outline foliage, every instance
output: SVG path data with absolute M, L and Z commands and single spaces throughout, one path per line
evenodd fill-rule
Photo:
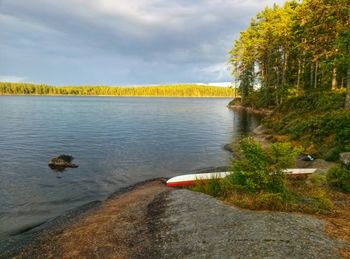
M 235 98 L 234 99 L 230 101 L 228 105 L 230 106 L 237 105 L 241 104 L 241 98 L 237 98 L 239 97 Z
M 220 178 L 213 178 L 208 181 L 196 181 L 195 185 L 191 187 L 193 191 L 202 192 L 215 197 L 229 197 L 232 191 L 236 188 L 231 181 L 227 178 L 224 179 Z
M 336 147 L 329 148 L 327 152 L 325 153 L 324 158 L 327 161 L 335 161 L 339 160 L 339 154 L 343 151 L 344 151 L 342 147 L 340 146 L 334 146 Z
M 306 96 L 301 96 L 289 98 L 286 102 L 276 108 L 272 114 L 265 118 L 263 123 L 271 128 L 275 134 L 290 135 L 290 140 L 298 143 L 304 147 L 310 154 L 333 161 L 339 159 L 339 153 L 350 150 L 350 113 L 346 110 L 342 108 L 345 97 L 344 93 L 330 92 L 326 94 L 320 92 L 316 92 Z
M 234 183 L 231 178 L 217 179 L 213 179 L 205 182 L 203 181 L 199 181 L 192 187 L 192 190 L 205 193 L 223 200 L 227 202 L 246 209 L 263 210 L 291 211 L 315 214 L 329 214 L 332 210 L 334 206 L 333 201 L 333 195 L 338 193 L 333 190 L 328 189 L 326 182 L 325 177 L 321 175 L 315 174 L 304 180 L 286 180 L 288 189 L 288 193 L 264 191 L 256 192 L 249 192 L 243 187 Z
M 248 137 L 243 139 L 240 146 L 241 148 L 238 155 L 239 159 L 233 161 L 232 171 L 234 172 L 230 177 L 234 183 L 241 186 L 249 192 L 255 192 L 264 191 L 284 193 L 288 192 L 285 184 L 286 178 L 285 174 L 283 170 L 294 163 L 296 155 L 301 151 L 297 149 L 293 149 L 289 143 L 274 143 L 267 149 L 263 149 L 261 145 L 252 138 Z
M 335 200 L 343 199 L 340 192 L 329 187 L 328 183 L 328 177 L 315 173 L 305 179 L 287 179 L 284 174 L 272 174 L 277 171 L 282 173 L 282 169 L 292 164 L 292 160 L 299 151 L 293 150 L 289 144 L 278 144 L 268 149 L 264 149 L 251 138 L 242 139 L 239 161 L 234 162 L 234 172 L 226 178 L 220 179 L 215 178 L 208 181 L 199 181 L 192 187 L 192 190 L 205 193 L 246 209 L 265 210 L 291 211 L 315 214 L 329 214 L 336 205 L 332 203 Z M 248 173 L 243 174 L 242 167 Z M 265 173 L 269 171 L 273 173 Z M 249 152 L 246 157 L 246 152 Z
M 337 166 L 330 168 L 327 173 L 327 181 L 329 185 L 335 187 L 339 188 L 345 192 L 349 192 L 350 194 L 350 170 Z
M 234 92 L 232 89 L 224 87 L 205 86 L 199 85 L 170 85 L 158 86 L 136 87 L 123 87 L 101 86 L 76 86 L 56 87 L 52 86 L 23 83 L 10 83 L 0 82 L 0 95 L 62 95 L 103 96 L 158 96 L 181 97 L 234 97 Z
M 239 88 L 243 104 L 256 107 L 276 106 L 286 101 L 289 97 L 297 95 L 308 95 L 314 91 L 335 90 L 339 88 L 344 89 L 348 87 L 348 100 L 350 108 L 350 22 L 349 14 L 350 4 L 348 0 L 304 0 L 300 2 L 294 1 L 287 1 L 282 7 L 275 4 L 272 8 L 268 7 L 261 11 L 252 20 L 246 31 L 241 32 L 239 39 L 235 41 L 231 52 L 232 75 L 240 82 Z M 344 108 L 344 99 L 342 104 Z

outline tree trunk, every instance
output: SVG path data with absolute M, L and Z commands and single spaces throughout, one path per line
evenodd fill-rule
M 301 62 L 299 58 L 298 63 L 298 68 L 297 83 L 297 90 L 299 91 L 300 84 L 301 70 Z
M 335 90 L 337 87 L 337 77 L 336 79 L 337 75 L 337 72 L 336 67 L 333 67 L 332 78 L 332 90 Z
M 313 65 L 314 64 L 310 63 L 310 84 L 308 84 L 310 87 L 311 88 L 313 84 L 313 77 L 314 79 L 313 74 Z
M 346 109 L 350 109 L 350 65 L 348 65 L 347 74 L 347 92 L 346 96 L 345 107 Z
M 285 50 L 284 56 L 284 60 L 282 74 L 282 87 L 284 87 L 286 82 L 287 64 L 288 66 L 288 54 Z
M 315 65 L 315 75 L 314 80 L 315 78 L 314 83 L 314 88 L 317 88 L 317 80 L 318 66 L 318 62 L 316 62 Z

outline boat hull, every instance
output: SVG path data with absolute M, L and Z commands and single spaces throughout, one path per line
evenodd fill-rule
M 171 187 L 175 187 L 188 186 L 193 185 L 198 182 L 202 182 L 207 181 L 213 179 L 221 179 L 226 177 L 232 173 L 233 172 L 213 172 L 213 173 L 191 174 L 177 176 L 172 178 L 167 181 L 167 186 Z M 317 169 L 311 168 L 309 169 L 293 168 L 291 169 L 286 169 L 285 172 L 286 173 L 288 178 L 291 179 L 301 179 L 305 178 L 310 174 L 314 173 Z

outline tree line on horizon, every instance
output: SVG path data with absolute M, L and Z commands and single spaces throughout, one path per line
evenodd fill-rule
M 327 91 L 332 90 L 347 91 L 346 107 L 350 109 L 350 0 L 304 0 L 300 2 L 294 0 L 286 2 L 282 7 L 276 4 L 272 7 L 267 7 L 253 18 L 247 30 L 240 33 L 240 38 L 235 41 L 230 53 L 230 63 L 232 67 L 232 73 L 239 88 L 243 103 L 248 103 L 258 102 L 260 106 L 275 106 L 284 102 L 288 97 L 302 95 L 317 91 Z
M 154 86 L 136 87 L 124 87 L 102 86 L 70 86 L 58 87 L 41 84 L 19 83 L 0 82 L 0 95 L 68 95 L 91 96 L 135 96 L 184 97 L 235 97 L 235 93 L 231 88 L 200 85 L 183 84 L 173 85 Z

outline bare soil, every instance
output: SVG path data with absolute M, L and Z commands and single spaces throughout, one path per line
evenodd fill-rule
M 152 202 L 158 194 L 167 191 L 167 187 L 159 181 L 153 181 L 145 184 L 131 191 L 109 199 L 100 206 L 91 210 L 75 222 L 59 231 L 50 232 L 42 236 L 38 242 L 25 248 L 16 258 L 134 258 L 141 257 L 151 246 L 151 241 L 149 238 L 147 220 L 148 220 L 147 209 L 148 204 Z

